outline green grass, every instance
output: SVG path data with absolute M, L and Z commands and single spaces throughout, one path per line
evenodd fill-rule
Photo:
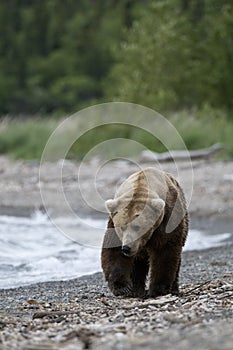
M 7 121 L 3 121 L 0 125 L 0 154 L 7 154 L 11 157 L 15 159 L 40 159 L 45 145 L 50 135 L 58 123 L 57 121 L 51 119 L 47 120 L 43 119 L 31 119 L 27 120 L 23 120 L 19 121 L 15 120 Z
M 125 143 L 121 141 L 109 143 L 104 143 L 93 152 L 92 155 L 100 155 L 104 157 L 110 157 L 116 155 L 134 156 L 142 150 L 141 144 L 150 149 L 157 152 L 161 152 L 166 151 L 166 147 L 155 137 L 152 134 L 157 134 L 156 125 L 151 125 L 151 134 L 147 132 L 136 127 L 128 127 L 124 125 L 114 124 L 97 127 L 87 132 L 83 135 L 73 144 L 66 157 L 81 159 L 92 149 L 106 140 L 118 138 L 133 140 L 138 141 L 138 146 L 134 143 Z M 166 116 L 179 132 L 189 150 L 206 147 L 219 142 L 225 146 L 224 151 L 221 155 L 224 158 L 229 158 L 233 156 L 233 122 L 227 117 L 223 111 L 217 111 L 205 106 L 201 111 L 191 113 L 186 110 L 180 112 L 168 113 Z M 58 119 L 48 118 L 37 118 L 35 119 L 20 120 L 16 119 L 9 120 L 7 119 L 0 121 L 0 154 L 6 154 L 15 159 L 40 159 L 44 148 L 49 137 L 59 123 Z M 60 149 L 72 136 L 76 135 L 79 125 L 74 123 L 62 134 L 62 137 L 57 139 L 53 145 L 54 153 Z M 179 149 L 181 146 L 173 134 L 167 136 L 165 131 L 165 137 L 167 141 L 167 147 L 170 149 Z M 85 120 L 81 119 L 82 124 L 85 124 Z
M 204 108 L 203 110 L 197 112 L 190 115 L 187 111 L 183 111 L 179 113 L 172 114 L 171 120 L 179 132 L 185 143 L 188 149 L 197 149 L 207 147 L 212 145 L 216 143 L 221 143 L 225 149 L 222 153 L 222 157 L 233 157 L 233 122 L 224 112 L 213 110 L 208 108 Z

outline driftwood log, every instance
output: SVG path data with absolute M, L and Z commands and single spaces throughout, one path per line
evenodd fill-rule
M 162 153 L 158 153 L 147 150 L 144 151 L 140 153 L 139 159 L 140 161 L 151 162 L 159 161 L 160 162 L 179 161 L 191 159 L 192 160 L 202 159 L 206 159 L 220 151 L 222 148 L 223 150 L 223 145 L 219 143 L 217 143 L 207 148 L 196 150 L 189 151 L 183 150 L 173 150 L 166 152 Z

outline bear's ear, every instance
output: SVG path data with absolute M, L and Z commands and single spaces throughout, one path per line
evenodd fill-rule
M 151 205 L 153 209 L 154 209 L 159 212 L 162 212 L 163 208 L 164 210 L 165 205 L 165 201 L 162 199 L 158 198 L 156 199 L 152 199 L 150 202 Z
M 107 209 L 110 213 L 114 213 L 116 210 L 118 202 L 117 199 L 110 199 L 106 201 L 105 204 L 105 205 Z

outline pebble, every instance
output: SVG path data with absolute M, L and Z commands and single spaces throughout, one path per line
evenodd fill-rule
M 202 348 L 211 349 L 218 349 L 220 344 L 222 350 L 232 350 L 233 306 L 233 274 L 232 245 L 201 251 L 201 260 L 198 259 L 200 252 L 188 252 L 184 254 L 181 275 L 181 293 L 179 297 L 170 295 L 142 300 L 131 298 L 127 299 L 114 297 L 108 289 L 101 273 L 70 281 L 42 283 L 10 290 L 0 290 L 0 302 L 1 306 L 0 319 L 0 349 L 7 350 L 53 349 L 60 350 L 75 350 L 90 347 L 98 350 L 117 349 L 138 349 L 163 348 L 177 350 L 199 348 L 202 341 Z M 227 272 L 224 264 L 216 266 L 209 263 L 217 257 L 221 260 L 226 259 L 229 268 Z M 32 318 L 37 313 L 45 313 L 43 318 Z M 198 272 L 206 268 L 206 276 L 202 277 Z M 198 268 L 194 268 L 194 263 L 198 260 Z M 218 268 L 218 277 L 215 278 L 216 270 Z

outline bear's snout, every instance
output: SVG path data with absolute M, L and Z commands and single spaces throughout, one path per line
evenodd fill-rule
M 122 253 L 126 256 L 130 256 L 131 254 L 131 248 L 127 245 L 123 245 L 122 248 Z

